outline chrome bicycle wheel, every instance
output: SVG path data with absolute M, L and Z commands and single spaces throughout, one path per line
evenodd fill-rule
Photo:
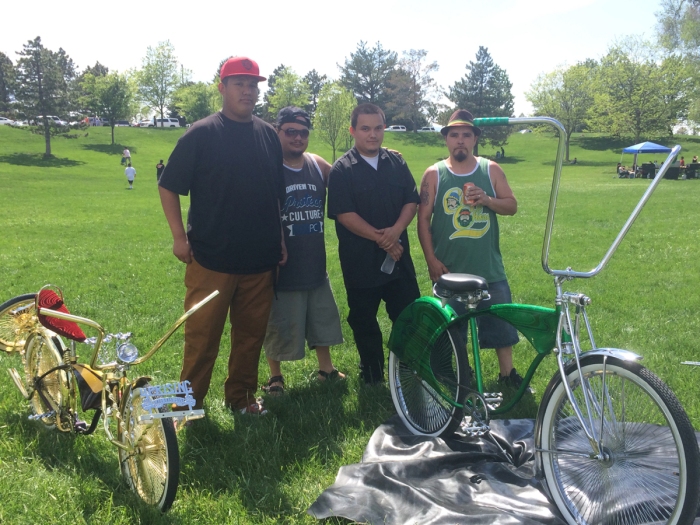
M 463 416 L 463 409 L 455 406 L 449 402 L 437 391 L 423 380 L 414 368 L 403 362 L 392 351 L 389 358 L 389 382 L 394 405 L 401 419 L 410 432 L 417 435 L 442 436 L 448 435 L 455 431 Z M 443 332 L 432 346 L 424 350 L 429 353 L 430 367 L 442 391 L 449 399 L 461 404 L 465 397 L 468 386 L 468 360 L 463 340 L 457 329 L 450 328 Z
M 64 370 L 55 368 L 63 364 L 60 349 L 64 349 L 58 336 L 52 336 L 44 330 L 31 334 L 26 341 L 26 364 L 25 371 L 28 390 L 34 390 L 30 399 L 31 408 L 35 416 L 44 416 L 38 419 L 46 428 L 53 429 L 56 425 L 56 409 L 60 412 L 62 417 L 67 415 L 70 387 L 68 373 Z M 66 428 L 71 428 L 69 424 Z
M 142 405 L 142 398 L 130 391 L 123 403 L 121 411 L 122 421 L 119 432 L 119 440 L 129 447 L 130 451 L 119 448 L 119 458 L 122 472 L 131 488 L 144 502 L 156 506 L 164 512 L 170 508 L 175 498 L 179 479 L 179 452 L 172 418 L 155 419 L 148 421 L 141 421 L 140 416 L 150 413 L 156 409 L 145 409 Z
M 694 522 L 700 487 L 700 470 L 698 446 L 694 431 L 685 412 L 671 390 L 655 375 L 637 363 L 598 355 L 581 358 L 583 381 L 590 389 L 589 410 L 584 399 L 581 380 L 574 364 L 567 369 L 567 379 L 585 421 L 591 418 L 597 435 L 601 435 L 603 457 L 593 457 L 591 446 L 572 408 L 559 373 L 551 381 L 543 397 L 538 416 L 539 430 L 537 448 L 540 452 L 545 482 L 552 498 L 569 524 L 689 524 Z
M 21 351 L 24 347 L 26 334 L 25 331 L 30 324 L 36 313 L 34 294 L 25 294 L 11 299 L 0 305 L 0 351 L 5 351 L 9 353 L 15 351 Z

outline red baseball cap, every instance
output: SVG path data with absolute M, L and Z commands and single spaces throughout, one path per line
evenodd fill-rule
M 220 71 L 220 81 L 227 77 L 235 75 L 242 75 L 252 77 L 260 81 L 266 81 L 266 78 L 259 75 L 259 68 L 256 62 L 246 57 L 234 57 L 227 60 L 223 65 Z

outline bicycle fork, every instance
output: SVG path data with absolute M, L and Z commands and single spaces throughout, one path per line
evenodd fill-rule
M 593 350 L 597 350 L 589 320 L 586 311 L 586 306 L 591 303 L 591 299 L 583 294 L 568 292 L 561 293 L 560 285 L 556 285 L 559 299 L 560 313 L 557 331 L 556 345 L 557 363 L 567 397 L 592 449 L 590 459 L 607 460 L 606 455 L 603 450 L 602 439 L 605 423 L 605 407 L 601 405 L 592 393 L 588 382 L 583 375 L 581 367 L 581 358 L 582 352 L 579 337 L 582 318 Z M 573 355 L 576 365 L 583 399 L 588 417 L 584 416 L 578 401 L 573 393 L 566 374 L 566 363 L 564 359 L 564 355 Z M 606 369 L 607 359 L 604 359 L 602 382 L 603 400 L 606 396 Z M 598 429 L 593 419 L 594 412 L 600 414 L 600 425 Z M 572 307 L 576 310 L 572 319 Z

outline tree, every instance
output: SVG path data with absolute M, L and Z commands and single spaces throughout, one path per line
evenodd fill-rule
M 288 71 L 292 69 L 282 64 L 274 69 L 272 73 L 267 78 L 266 85 L 267 83 L 267 89 L 263 97 L 262 105 L 256 107 L 261 117 L 269 122 L 273 122 L 277 114 L 270 110 L 270 98 L 275 97 L 277 79 L 282 76 Z
M 485 47 L 480 46 L 476 56 L 476 62 L 469 62 L 466 67 L 468 73 L 450 88 L 447 97 L 459 108 L 468 110 L 476 117 L 511 117 L 514 109 L 514 99 L 511 91 L 512 85 L 505 70 L 496 65 Z M 484 129 L 479 139 L 479 143 L 490 143 L 497 147 L 504 146 L 510 133 L 509 126 L 499 126 Z M 478 154 L 478 142 L 474 153 Z
M 351 136 L 349 132 L 350 116 L 356 104 L 353 94 L 338 82 L 332 82 L 324 85 L 321 89 L 313 122 L 314 128 L 320 139 L 329 145 L 333 152 L 333 163 L 336 159 L 336 152 L 341 144 L 349 145 L 351 141 Z
M 700 0 L 661 0 L 661 11 L 657 13 L 657 33 L 659 42 L 665 49 L 698 59 L 700 52 Z
M 341 72 L 340 83 L 353 93 L 359 103 L 367 102 L 382 106 L 386 102 L 385 93 L 387 82 L 397 63 L 397 56 L 395 52 L 383 49 L 381 43 L 377 42 L 374 48 L 368 49 L 366 42 L 360 41 L 355 52 L 350 54 L 350 58 L 346 58 L 343 66 L 338 65 Z
M 268 113 L 275 118 L 280 109 L 289 106 L 295 106 L 303 108 L 308 104 L 311 94 L 307 83 L 290 68 L 286 68 L 284 72 L 275 79 L 274 93 L 268 97 Z
M 75 67 L 73 62 L 62 48 L 57 53 L 47 49 L 41 44 L 41 38 L 37 37 L 32 41 L 28 41 L 20 52 L 16 67 L 16 98 L 27 118 L 35 118 L 40 115 L 44 117 L 42 123 L 36 123 L 43 126 L 42 132 L 45 138 L 45 157 L 51 157 L 51 135 L 62 131 L 51 125 L 46 117 L 50 115 L 64 115 L 70 108 L 70 85 L 75 76 Z
M 689 95 L 692 91 L 692 83 L 687 67 L 679 57 L 670 56 L 660 61 L 655 49 L 647 42 L 634 38 L 629 38 L 613 46 L 601 60 L 596 86 L 595 103 L 591 112 L 590 124 L 598 130 L 618 136 L 631 134 L 638 143 L 642 135 L 669 134 L 674 124 L 686 116 L 689 104 Z
M 161 119 L 165 118 L 164 111 L 171 101 L 173 93 L 180 82 L 179 68 L 173 45 L 168 40 L 160 42 L 156 48 L 148 47 L 147 53 L 142 62 L 142 69 L 137 73 L 138 95 L 149 106 L 158 110 Z
M 328 82 L 327 75 L 321 75 L 314 69 L 306 74 L 303 79 L 308 85 L 310 93 L 310 99 L 305 108 L 313 119 L 316 110 L 318 98 L 321 88 Z
M 192 123 L 218 111 L 221 107 L 221 97 L 216 84 L 206 84 L 202 82 L 198 82 L 183 86 L 177 89 L 173 97 L 173 105 L 178 113 L 186 117 L 188 121 Z
M 403 57 L 398 61 L 399 69 L 395 70 L 390 77 L 387 90 L 388 99 L 387 110 L 392 113 L 395 118 L 403 119 L 411 123 L 413 131 L 417 132 L 418 128 L 426 119 L 427 113 L 432 110 L 434 96 L 437 92 L 437 86 L 431 75 L 440 68 L 436 61 L 426 65 L 427 50 L 412 50 L 403 52 Z
M 594 65 L 582 63 L 565 69 L 561 67 L 550 73 L 540 75 L 525 95 L 527 100 L 531 102 L 537 116 L 546 116 L 554 118 L 561 122 L 566 131 L 566 161 L 569 161 L 569 145 L 571 135 L 583 125 L 593 104 L 594 99 L 591 87 L 594 81 L 596 71 Z
M 1 52 L 0 53 L 0 111 L 4 112 L 8 112 L 10 108 L 10 102 L 14 96 L 15 86 L 15 75 L 14 66 L 11 59 Z
M 126 74 L 114 73 L 97 76 L 90 73 L 84 75 L 81 87 L 85 94 L 83 98 L 85 105 L 104 118 L 109 120 L 111 127 L 111 143 L 114 144 L 114 130 L 117 120 L 127 119 L 135 112 L 134 95 L 134 88 L 130 79 Z

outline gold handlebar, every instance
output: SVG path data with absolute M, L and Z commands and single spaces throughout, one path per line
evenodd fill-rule
M 69 321 L 88 326 L 97 330 L 98 334 L 93 353 L 89 365 L 93 369 L 98 370 L 110 367 L 110 365 L 102 365 L 96 364 L 97 359 L 104 335 L 104 328 L 96 322 L 90 319 L 78 316 L 45 308 L 39 308 L 39 314 Z M 135 360 L 131 365 L 137 365 L 150 358 L 189 317 L 220 293 L 216 290 L 199 302 L 182 315 L 145 355 Z

